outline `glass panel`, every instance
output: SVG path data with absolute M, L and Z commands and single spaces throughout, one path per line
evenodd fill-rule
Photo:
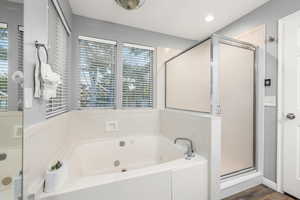
M 171 108 L 194 111 L 203 112 L 210 112 L 211 103 L 210 100 L 210 85 L 211 81 L 210 60 L 210 52 L 211 40 L 208 40 L 169 61 L 166 66 L 167 70 L 166 77 L 166 107 Z
M 222 122 L 222 175 L 228 174 L 245 169 L 254 167 L 255 164 L 254 159 L 255 148 L 254 150 L 254 55 L 255 57 L 254 51 L 238 47 L 225 44 L 220 44 L 220 58 L 219 62 L 220 66 L 220 98 Z
M 23 129 L 22 127 L 23 101 L 23 32 L 21 26 L 23 23 L 23 4 L 10 2 L 6 0 L 0 1 L 0 18 L 2 23 L 0 23 L 0 200 L 16 200 L 21 199 L 22 183 L 22 143 Z

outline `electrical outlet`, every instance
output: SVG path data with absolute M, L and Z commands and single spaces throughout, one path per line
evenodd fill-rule
M 119 129 L 118 122 L 116 121 L 107 121 L 105 124 L 105 128 L 106 132 L 112 132 L 119 131 Z

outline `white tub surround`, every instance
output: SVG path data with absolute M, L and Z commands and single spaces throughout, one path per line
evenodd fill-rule
M 74 111 L 70 112 L 70 116 L 68 122 L 68 130 L 69 140 L 74 143 L 78 143 L 79 141 L 95 139 L 117 136 L 140 135 L 157 135 L 159 132 L 159 110 L 144 109 L 136 110 L 132 109 L 122 110 L 100 109 L 86 109 L 84 110 Z M 118 125 L 118 130 L 114 131 L 110 131 L 106 129 L 106 122 L 116 122 Z
M 144 200 L 207 200 L 207 160 L 198 155 L 191 160 L 184 159 L 184 148 L 161 136 L 128 136 L 126 137 L 117 137 L 86 141 L 73 146 L 70 151 L 65 154 L 64 160 L 68 162 L 69 170 L 69 176 L 67 181 L 59 191 L 51 193 L 44 193 L 40 195 L 40 199 L 49 200 L 66 200 L 64 199 L 80 200 L 84 198 L 86 200 L 95 200 L 101 196 L 108 200 L 139 200 L 142 198 Z
M 0 128 L 1 126 L 0 133 L 0 154 L 2 155 L 2 159 L 0 161 L 0 199 L 14 199 L 14 187 L 21 187 L 13 182 L 17 179 L 22 168 L 22 112 L 18 111 L 8 111 L 6 112 L 0 112 Z
M 27 197 L 29 195 L 47 200 L 82 200 L 95 199 L 100 196 L 105 196 L 107 200 L 117 200 L 126 198 L 130 200 L 140 199 L 141 195 L 143 199 L 182 200 L 206 200 L 211 186 L 217 180 L 207 182 L 208 168 L 211 151 L 212 120 L 209 116 L 203 117 L 193 114 L 189 117 L 185 118 L 188 113 L 182 112 L 174 113 L 157 110 L 88 110 L 72 111 L 25 129 L 25 142 L 24 156 L 26 161 L 24 165 L 24 192 Z M 65 162 L 69 167 L 69 176 L 61 188 L 52 193 L 42 193 L 42 185 L 45 173 L 51 163 L 58 160 Z M 184 159 L 183 149 L 173 143 L 175 137 L 186 137 L 192 139 L 197 153 L 205 158 L 198 156 L 189 161 Z M 116 131 L 107 131 L 106 126 L 107 122 L 117 122 L 118 126 Z M 174 135 L 170 132 L 174 131 Z
M 122 110 L 100 109 L 72 111 L 49 119 L 24 129 L 24 191 L 25 195 L 34 195 L 42 190 L 41 187 L 43 183 L 44 175 L 50 164 L 61 159 L 62 152 L 63 152 L 70 148 L 72 145 L 82 141 L 130 135 L 157 135 L 159 132 L 159 110 Z M 117 121 L 120 130 L 110 132 L 106 130 L 105 125 L 107 121 Z
M 69 145 L 67 138 L 67 126 L 68 118 L 70 113 L 66 113 L 61 115 L 54 118 L 49 119 L 33 126 L 25 128 L 24 133 L 24 163 L 23 167 L 24 177 L 24 196 L 32 195 L 42 188 L 45 173 L 49 166 L 55 161 L 59 160 L 62 153 Z
M 15 148 L 20 148 L 22 145 L 22 124 L 23 116 L 22 112 L 18 111 L 10 111 L 6 112 L 0 112 L 0 125 L 1 129 L 0 140 L 0 144 L 1 148 L 6 148 L 10 149 Z
M 209 186 L 208 189 L 209 199 L 214 200 L 220 199 L 219 195 L 220 191 L 220 176 L 219 172 L 220 168 L 220 162 L 221 122 L 221 118 L 207 114 L 192 112 L 188 112 L 169 109 L 160 111 L 160 133 L 164 136 L 171 140 L 173 140 L 178 137 L 186 137 L 192 140 L 194 144 L 194 148 L 196 153 L 205 157 L 208 161 L 208 182 Z

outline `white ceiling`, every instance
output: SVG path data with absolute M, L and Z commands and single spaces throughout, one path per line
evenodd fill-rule
M 236 20 L 246 14 L 250 12 L 268 1 L 269 0 L 146 0 L 145 4 L 139 9 L 130 11 L 123 9 L 116 4 L 114 0 L 69 0 L 74 14 L 115 23 L 126 25 L 143 29 L 167 34 L 185 38 L 198 40 L 203 38 Z M 205 22 L 204 17 L 209 14 L 213 14 L 215 16 L 215 20 L 209 23 Z
M 23 4 L 24 0 L 7 0 L 11 2 L 19 3 Z

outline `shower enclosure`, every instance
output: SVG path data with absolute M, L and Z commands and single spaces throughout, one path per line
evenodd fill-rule
M 256 150 L 256 124 L 255 120 L 256 106 L 256 92 L 255 85 L 256 79 L 257 51 L 257 47 L 251 44 L 226 37 L 218 35 L 212 35 L 212 36 L 167 61 L 165 76 L 166 81 L 165 90 L 165 104 L 166 108 L 204 113 L 204 114 L 221 116 L 222 120 L 221 157 L 220 170 L 222 179 L 228 178 L 243 173 L 255 170 L 257 161 Z

